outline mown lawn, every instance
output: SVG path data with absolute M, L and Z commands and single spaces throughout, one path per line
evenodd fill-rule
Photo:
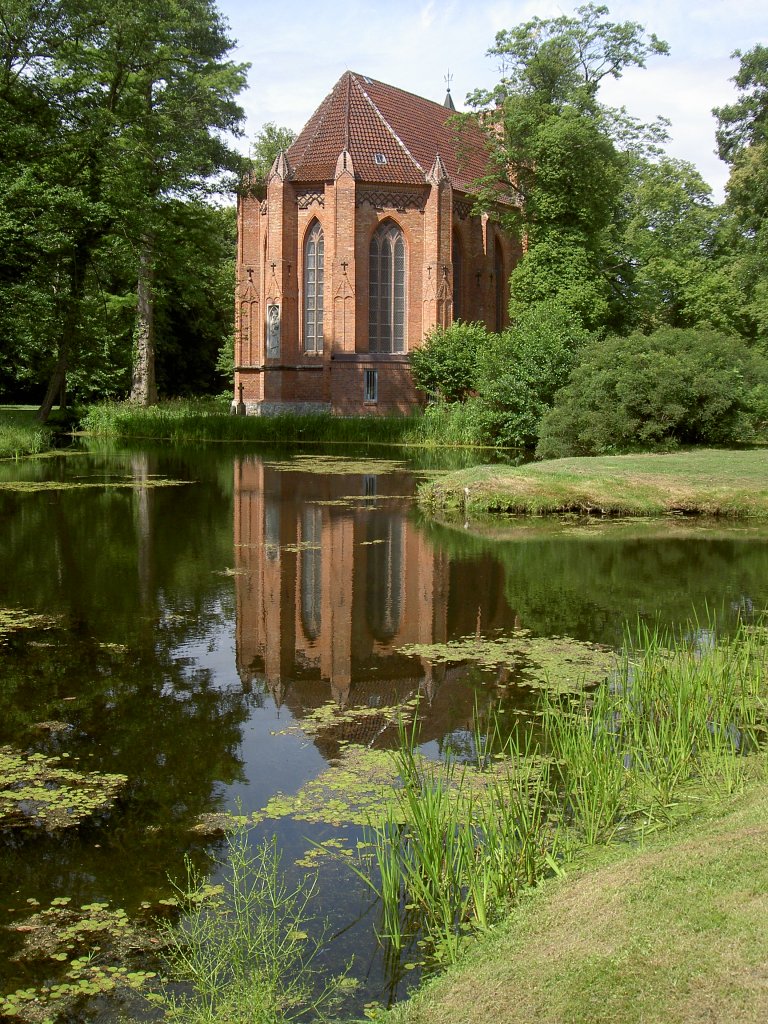
M 744 795 L 733 799 L 703 819 L 649 842 L 644 849 L 616 849 L 600 852 L 600 861 L 543 886 L 499 927 L 470 949 L 467 959 L 382 1018 L 389 1024 L 582 1024 L 695 1024 L 705 1021 L 754 1024 L 768 1020 L 768 790 L 766 784 L 756 784 Z
M 420 489 L 419 498 L 426 509 L 537 514 L 574 512 L 583 514 L 628 515 L 699 514 L 746 517 L 768 517 L 768 448 L 745 451 L 700 449 L 669 454 L 645 454 L 552 460 L 515 467 L 483 466 L 453 472 L 427 483 Z

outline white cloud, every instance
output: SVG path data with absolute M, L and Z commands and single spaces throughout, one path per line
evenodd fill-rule
M 537 16 L 545 18 L 573 12 L 578 2 L 539 0 L 453 0 L 449 2 L 392 0 L 385 4 L 352 0 L 334 18 L 320 17 L 318 5 L 296 0 L 291 7 L 218 0 L 239 44 L 233 58 L 252 62 L 248 94 L 240 98 L 248 114 L 247 135 L 252 136 L 268 120 L 299 130 L 345 70 L 356 70 L 419 94 L 442 101 L 448 68 L 453 75 L 452 93 L 458 105 L 472 89 L 493 85 L 498 67 L 485 53 L 493 45 L 496 32 Z M 672 120 L 670 152 L 695 164 L 720 195 L 728 171 L 713 154 L 715 124 L 710 109 L 733 99 L 732 77 L 738 66 L 728 55 L 736 48 L 746 49 L 765 41 L 765 0 L 614 0 L 610 4 L 611 21 L 634 20 L 670 43 L 671 56 L 649 58 L 646 70 L 629 70 L 620 81 L 605 86 L 605 102 L 625 105 L 632 114 L 645 121 L 662 114 Z

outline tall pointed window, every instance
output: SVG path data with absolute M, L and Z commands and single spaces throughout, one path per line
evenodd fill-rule
M 401 231 L 393 222 L 385 221 L 376 231 L 371 242 L 369 256 L 369 351 L 380 353 L 401 353 L 405 351 L 405 242 Z
M 321 353 L 323 349 L 323 295 L 324 273 L 324 236 L 319 222 L 315 221 L 306 238 L 304 252 L 304 294 L 303 298 L 304 314 L 304 351 L 308 353 Z

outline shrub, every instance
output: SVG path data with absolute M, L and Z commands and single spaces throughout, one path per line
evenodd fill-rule
M 483 324 L 458 322 L 447 328 L 437 327 L 427 334 L 422 345 L 410 353 L 411 367 L 415 385 L 432 396 L 448 402 L 463 401 L 476 387 L 477 362 L 479 354 L 488 344 L 491 337 Z
M 634 334 L 626 338 L 612 337 L 586 348 L 567 385 L 558 393 L 554 407 L 543 419 L 537 455 L 546 458 L 677 447 L 681 444 L 724 444 L 751 437 L 765 411 L 768 362 L 763 355 L 740 340 L 706 328 L 686 329 L 663 328 L 650 335 Z
M 557 301 L 550 300 L 539 304 L 521 314 L 513 327 L 493 339 L 480 356 L 477 380 L 477 386 L 484 413 L 483 423 L 487 442 L 506 447 L 532 447 L 536 443 L 541 418 L 552 404 L 556 392 L 566 384 L 578 350 L 592 337 L 583 327 L 578 316 Z

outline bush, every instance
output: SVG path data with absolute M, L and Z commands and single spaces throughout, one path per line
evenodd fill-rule
M 437 327 L 427 334 L 422 346 L 412 351 L 410 356 L 413 379 L 417 387 L 425 391 L 433 398 L 439 398 L 447 402 L 463 401 L 476 387 L 477 362 L 479 354 L 488 344 L 491 337 L 482 323 L 465 323 L 458 321 L 447 328 Z
M 480 356 L 477 378 L 477 387 L 483 409 L 483 424 L 486 434 L 485 441 L 503 447 L 532 447 L 537 441 L 540 421 L 543 415 L 551 406 L 556 392 L 566 384 L 578 350 L 592 337 L 583 327 L 579 317 L 559 302 L 551 300 L 539 304 L 521 314 L 512 328 L 493 338 Z
M 650 335 L 634 334 L 626 338 L 613 337 L 587 347 L 568 384 L 558 393 L 554 407 L 543 419 L 537 455 L 544 458 L 670 448 L 683 444 L 724 444 L 751 438 L 765 414 L 765 397 L 768 386 L 768 360 L 742 341 L 706 328 L 686 329 L 663 328 Z

